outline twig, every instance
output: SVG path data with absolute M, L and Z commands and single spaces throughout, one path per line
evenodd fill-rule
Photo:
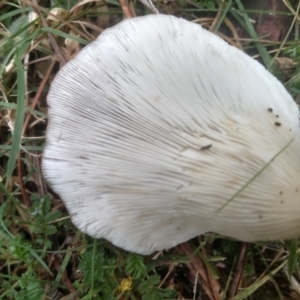
M 132 18 L 133 16 L 129 8 L 127 2 L 126 4 L 126 0 L 119 0 L 121 6 L 125 16 L 127 17 L 125 18 Z
M 51 44 L 54 50 L 60 61 L 63 65 L 66 63 L 66 60 L 55 39 L 52 33 L 48 32 L 47 33 L 48 37 Z M 27 0 L 22 0 L 34 9 L 39 16 L 41 20 L 44 27 L 49 28 L 48 24 L 46 20 L 43 16 L 41 11 L 41 7 L 38 5 L 32 2 Z M 56 15 L 55 17 L 57 18 Z
M 209 29 L 209 31 L 214 32 L 217 24 L 219 21 L 221 17 L 223 9 L 224 9 L 225 4 L 226 4 L 224 0 L 221 0 L 221 4 L 219 8 L 216 16 L 214 20 Z
M 54 66 L 56 61 L 54 60 L 52 60 L 44 76 L 35 96 L 30 106 L 31 109 L 34 109 L 39 99 L 45 85 Z M 29 113 L 26 117 L 23 127 L 23 129 L 22 136 L 26 132 L 31 116 Z
M 63 271 L 62 275 L 61 280 L 66 287 L 68 288 L 69 292 L 74 293 L 76 292 L 76 290 L 68 276 L 67 272 L 65 271 Z M 58 273 L 59 271 L 60 273 L 61 266 L 55 256 L 52 256 L 52 264 Z
M 146 6 L 149 10 L 155 14 L 159 14 L 159 12 L 151 0 L 138 0 L 145 6 Z
M 48 37 L 51 44 L 62 65 L 66 64 L 67 61 L 66 60 L 54 37 L 52 33 L 48 32 L 47 33 Z M 45 27 L 49 27 L 46 20 L 42 15 L 39 11 L 39 14 L 42 21 L 43 26 Z
M 18 158 L 18 177 L 21 191 L 24 202 L 27 209 L 29 209 L 31 205 L 30 206 L 30 202 L 27 193 L 25 189 L 25 187 L 23 179 L 23 166 L 21 160 L 21 151 L 19 151 Z
M 199 257 L 198 255 L 193 255 L 191 258 L 190 263 L 186 264 L 192 274 L 194 281 L 198 273 L 199 277 L 198 282 L 199 284 L 201 281 L 201 286 L 210 300 L 220 300 L 221 298 L 221 294 L 216 294 L 217 290 L 221 290 L 220 283 L 219 285 L 218 281 L 212 278 L 207 274 L 205 265 Z M 179 245 L 175 247 L 175 248 L 178 253 L 182 253 L 189 256 L 193 253 L 193 249 L 190 244 L 187 242 Z M 212 281 L 213 283 L 213 288 L 212 285 Z
M 241 247 L 236 269 L 232 282 L 229 293 L 229 299 L 236 295 L 238 291 L 241 286 L 244 272 L 246 259 L 248 247 L 248 245 L 247 243 L 243 243 Z
M 30 155 L 29 157 L 36 169 L 37 170 L 39 170 L 39 172 L 35 172 L 33 175 L 35 178 L 36 183 L 38 192 L 41 197 L 43 197 L 48 194 L 48 191 L 47 186 L 43 177 L 41 174 L 42 174 L 41 159 L 41 157 L 37 155 Z M 34 128 L 31 128 L 29 131 L 29 135 L 30 137 L 34 137 L 35 136 L 34 132 Z M 33 139 L 33 144 L 36 145 L 35 141 Z M 34 154 L 37 154 L 36 151 L 33 151 Z

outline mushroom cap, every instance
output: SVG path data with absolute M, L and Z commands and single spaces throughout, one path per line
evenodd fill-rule
M 126 20 L 103 32 L 96 40 L 86 47 L 58 73 L 48 94 L 49 122 L 43 159 L 43 170 L 45 177 L 63 200 L 75 225 L 90 236 L 107 239 L 117 246 L 136 253 L 146 254 L 174 246 L 198 235 L 210 231 L 245 241 L 277 240 L 294 238 L 300 236 L 300 173 L 299 110 L 293 99 L 278 80 L 256 61 L 198 25 L 172 16 L 160 15 L 151 15 Z

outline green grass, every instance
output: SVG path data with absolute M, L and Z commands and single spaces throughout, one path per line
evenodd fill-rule
M 0 116 L 0 299 L 34 300 L 45 299 L 118 299 L 122 300 L 199 299 L 232 299 L 290 299 L 297 294 L 299 275 L 299 241 L 284 242 L 245 244 L 214 234 L 209 234 L 196 238 L 184 245 L 158 255 L 144 256 L 128 253 L 101 239 L 96 240 L 84 235 L 74 227 L 58 195 L 53 193 L 43 178 L 40 165 L 47 121 L 47 110 L 46 97 L 49 85 L 60 67 L 59 61 L 62 56 L 69 60 L 75 54 L 63 44 L 68 38 L 78 50 L 94 39 L 101 30 L 99 23 L 107 27 L 112 24 L 105 17 L 120 21 L 124 17 L 119 2 L 114 0 L 104 1 L 105 10 L 97 10 L 95 1 L 79 6 L 77 1 L 69 0 L 54 1 L 55 5 L 71 13 L 60 14 L 54 22 L 49 4 L 35 5 L 28 1 L 24 1 L 0 2 Z M 178 0 L 167 2 L 154 2 L 160 12 L 181 16 L 190 20 L 197 19 L 215 32 L 226 32 L 228 41 L 241 47 L 259 60 L 286 84 L 287 89 L 298 101 L 300 90 L 300 52 L 298 31 L 296 29 L 299 7 L 289 7 L 289 11 L 271 13 L 281 15 L 291 15 L 290 31 L 295 39 L 289 40 L 285 37 L 281 43 L 271 43 L 259 38 L 249 16 L 259 11 L 244 8 L 243 1 Z M 285 56 L 293 60 L 293 67 L 286 69 L 274 64 L 278 56 Z M 250 38 L 237 40 L 233 38 L 235 27 L 243 28 Z M 150 12 L 138 2 L 132 4 L 137 15 L 143 15 Z M 234 285 L 239 279 L 238 289 L 234 291 Z M 247 251 L 242 255 L 242 248 L 247 246 Z

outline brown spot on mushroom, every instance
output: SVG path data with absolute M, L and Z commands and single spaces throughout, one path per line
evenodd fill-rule
M 296 192 L 298 192 L 299 191 L 298 187 L 295 191 Z
M 283 204 L 284 202 L 284 200 L 281 200 L 280 203 Z
M 279 115 L 276 115 L 276 118 L 279 118 Z
M 158 96 L 157 95 L 154 99 L 155 102 L 160 102 L 160 97 Z
M 282 123 L 278 122 L 273 123 L 276 125 L 274 126 L 278 126 L 278 127 L 282 125 L 280 124 Z
M 271 113 L 273 112 L 273 109 L 272 108 L 268 108 L 267 111 Z
M 278 193 L 281 195 L 284 193 L 281 191 Z
M 212 147 L 212 144 L 210 144 L 205 146 L 204 146 L 200 148 L 200 151 L 204 150 L 208 150 L 209 149 Z
M 258 215 L 259 219 L 262 219 L 262 215 Z

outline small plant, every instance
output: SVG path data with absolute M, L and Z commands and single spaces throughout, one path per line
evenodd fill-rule
M 146 265 L 142 256 L 133 254 L 128 254 L 122 251 L 117 253 L 107 249 L 103 243 L 98 243 L 94 241 L 94 247 L 88 249 L 80 256 L 79 261 L 78 269 L 82 275 L 82 278 L 76 282 L 76 286 L 81 292 L 90 291 L 84 299 L 92 295 L 99 295 L 95 299 L 120 299 L 121 295 L 125 299 L 142 299 L 147 300 L 154 299 L 161 300 L 176 297 L 176 291 L 169 289 L 164 289 L 159 287 L 161 280 L 161 276 L 155 273 L 155 268 L 149 270 Z

